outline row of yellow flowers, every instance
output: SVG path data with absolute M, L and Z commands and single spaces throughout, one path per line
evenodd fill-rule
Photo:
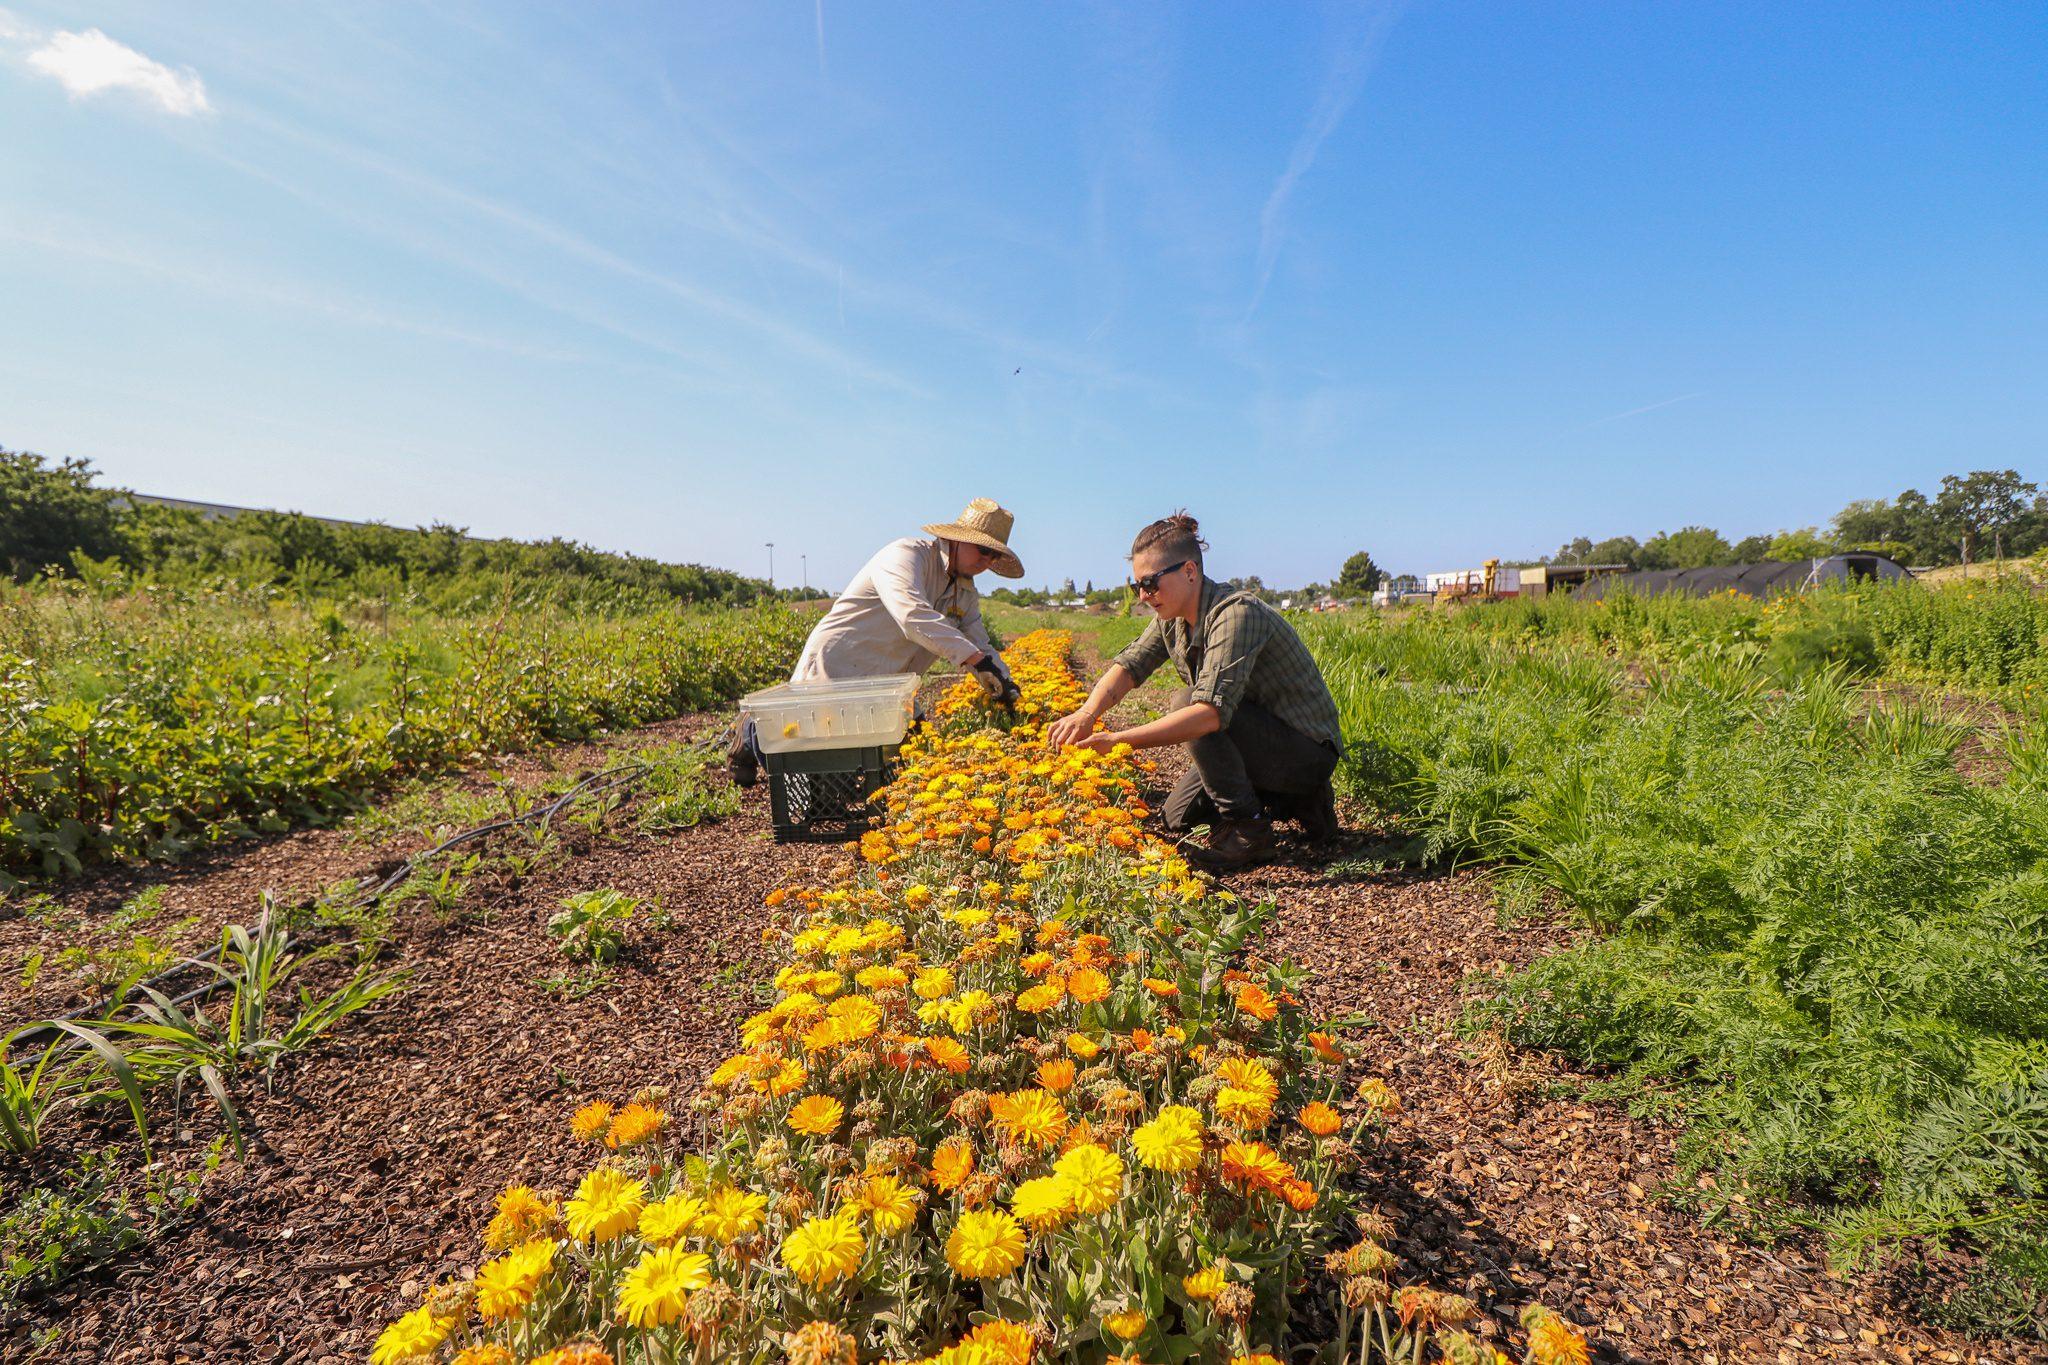
M 1037 723 L 1080 702 L 1063 633 L 1032 632 L 1005 653 L 1023 692 L 1015 731 L 999 730 L 971 684 L 940 702 L 937 725 L 911 740 L 877 819 L 830 882 L 771 893 L 792 918 L 772 1004 L 743 1023 L 736 1050 L 710 1073 L 698 1099 L 706 1150 L 686 1157 L 660 1091 L 578 1110 L 570 1126 L 599 1155 L 569 1198 L 517 1186 L 500 1195 L 474 1279 L 440 1287 L 379 1337 L 374 1365 L 451 1360 L 461 1365 L 706 1361 L 1016 1365 L 1035 1359 L 1163 1365 L 1194 1359 L 1270 1365 L 1307 1336 L 1337 1360 L 1507 1362 L 1461 1326 L 1476 1313 L 1468 1299 L 1394 1281 L 1387 1222 L 1355 1206 L 1340 1179 L 1361 1162 L 1361 1139 L 1400 1101 L 1379 1079 L 1347 1087 L 1345 1042 L 1302 1017 L 1297 971 L 1246 952 L 1265 914 L 1216 889 L 1141 827 L 1140 766 L 1128 752 L 1045 751 Z M 1584 1340 L 1539 1309 L 1526 1359 L 1550 1365 L 1585 1361 Z

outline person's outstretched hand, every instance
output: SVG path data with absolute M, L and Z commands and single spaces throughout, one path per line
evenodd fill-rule
M 1060 718 L 1046 727 L 1044 734 L 1046 744 L 1051 747 L 1060 747 L 1071 744 L 1078 744 L 1088 739 L 1093 729 L 1094 720 L 1077 711 Z

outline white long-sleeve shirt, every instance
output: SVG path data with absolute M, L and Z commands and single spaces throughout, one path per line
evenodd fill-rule
M 940 657 L 958 666 L 991 649 L 972 577 L 949 574 L 943 542 L 933 537 L 904 537 L 884 547 L 869 560 L 810 633 L 792 676 L 792 681 L 870 677 L 896 673 L 922 673 Z

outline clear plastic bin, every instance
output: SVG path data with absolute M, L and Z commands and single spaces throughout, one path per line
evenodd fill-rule
M 912 719 L 919 678 L 911 673 L 868 678 L 779 684 L 747 695 L 739 701 L 740 715 L 754 719 L 759 744 L 764 753 L 884 746 L 901 743 Z

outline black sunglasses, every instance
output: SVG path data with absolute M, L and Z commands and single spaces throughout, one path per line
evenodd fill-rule
M 1156 591 L 1164 577 L 1178 570 L 1191 561 L 1185 559 L 1164 567 L 1152 573 L 1136 579 L 1134 583 L 1135 590 L 1142 595 L 1148 595 Z

